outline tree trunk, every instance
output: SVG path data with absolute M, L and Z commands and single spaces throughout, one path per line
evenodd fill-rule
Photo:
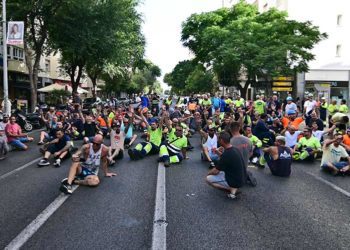
M 72 91 L 72 96 L 76 93 L 78 93 L 78 88 L 80 84 L 80 80 L 82 75 L 83 70 L 83 66 L 78 65 L 76 66 L 72 66 L 69 73 L 71 79 Z M 75 76 L 76 70 L 78 67 L 78 71 L 76 77 Z
M 37 87 L 38 73 L 38 69 L 35 69 L 35 67 L 36 61 L 33 66 L 32 57 L 32 55 L 27 45 L 26 41 L 25 40 L 24 44 L 25 62 L 28 70 L 30 85 L 30 110 L 33 112 L 37 104 Z M 34 60 L 37 61 L 37 58 Z M 40 61 L 40 56 L 39 59 Z
M 96 91 L 97 81 L 97 77 L 92 77 L 91 79 L 93 87 L 92 92 L 93 97 L 96 98 Z
M 241 84 L 238 84 L 238 88 L 240 91 L 240 96 L 244 98 L 245 100 L 249 99 L 247 97 L 247 91 L 250 84 L 249 82 L 245 82 L 244 86 L 242 88 Z

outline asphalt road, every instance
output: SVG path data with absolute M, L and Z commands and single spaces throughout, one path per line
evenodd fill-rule
M 204 181 L 208 168 L 207 164 L 201 162 L 199 152 L 199 141 L 196 136 L 192 141 L 196 148 L 183 163 L 166 169 L 166 215 L 167 219 L 166 238 L 167 249 L 331 249 L 349 249 L 350 217 L 350 178 L 329 176 L 319 171 L 319 161 L 311 165 L 294 164 L 291 177 L 286 179 L 272 176 L 267 169 L 250 168 L 258 180 L 258 186 L 254 188 L 246 186 L 237 200 L 228 200 L 224 193 L 209 187 Z M 96 188 L 79 187 L 48 219 L 24 244 L 22 249 L 150 249 L 152 245 L 152 238 L 157 180 L 157 168 L 156 155 L 140 161 L 131 163 L 127 156 L 111 170 L 119 174 L 113 178 L 106 178 L 101 175 L 101 185 Z M 65 161 L 59 169 L 53 167 L 37 168 L 35 163 L 27 164 L 40 157 L 38 146 L 32 144 L 28 152 L 11 152 L 8 158 L 0 164 L 0 249 L 4 248 L 15 238 L 53 202 L 62 197 L 58 189 L 60 180 L 66 176 L 71 160 Z M 8 176 L 2 176 L 26 164 L 29 166 Z

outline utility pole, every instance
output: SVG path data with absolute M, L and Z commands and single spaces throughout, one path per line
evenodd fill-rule
M 9 110 L 8 99 L 8 76 L 7 57 L 7 41 L 6 36 L 7 36 L 6 32 L 7 28 L 6 17 L 6 0 L 2 0 L 2 12 L 3 32 L 3 81 L 4 101 L 4 108 L 5 114 L 9 114 L 12 112 Z

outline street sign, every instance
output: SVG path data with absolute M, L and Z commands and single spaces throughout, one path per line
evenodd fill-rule
M 295 79 L 292 77 L 281 76 L 279 77 L 273 77 L 273 80 L 276 81 L 292 81 Z
M 272 91 L 283 92 L 290 92 L 294 89 L 291 87 L 274 87 L 273 86 Z
M 279 86 L 284 87 L 282 86 L 287 87 L 291 87 L 292 86 L 292 82 L 273 82 L 272 85 L 278 87 Z

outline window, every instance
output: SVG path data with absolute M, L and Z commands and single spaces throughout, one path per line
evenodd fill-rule
M 336 50 L 336 57 L 340 57 L 341 55 L 341 45 L 337 45 Z
M 45 72 L 50 72 L 50 60 L 46 59 L 45 60 Z
M 342 15 L 338 15 L 337 18 L 337 25 L 340 26 L 342 25 Z
M 13 47 L 13 59 L 21 61 L 25 60 L 24 59 L 24 53 L 23 49 L 19 48 Z

